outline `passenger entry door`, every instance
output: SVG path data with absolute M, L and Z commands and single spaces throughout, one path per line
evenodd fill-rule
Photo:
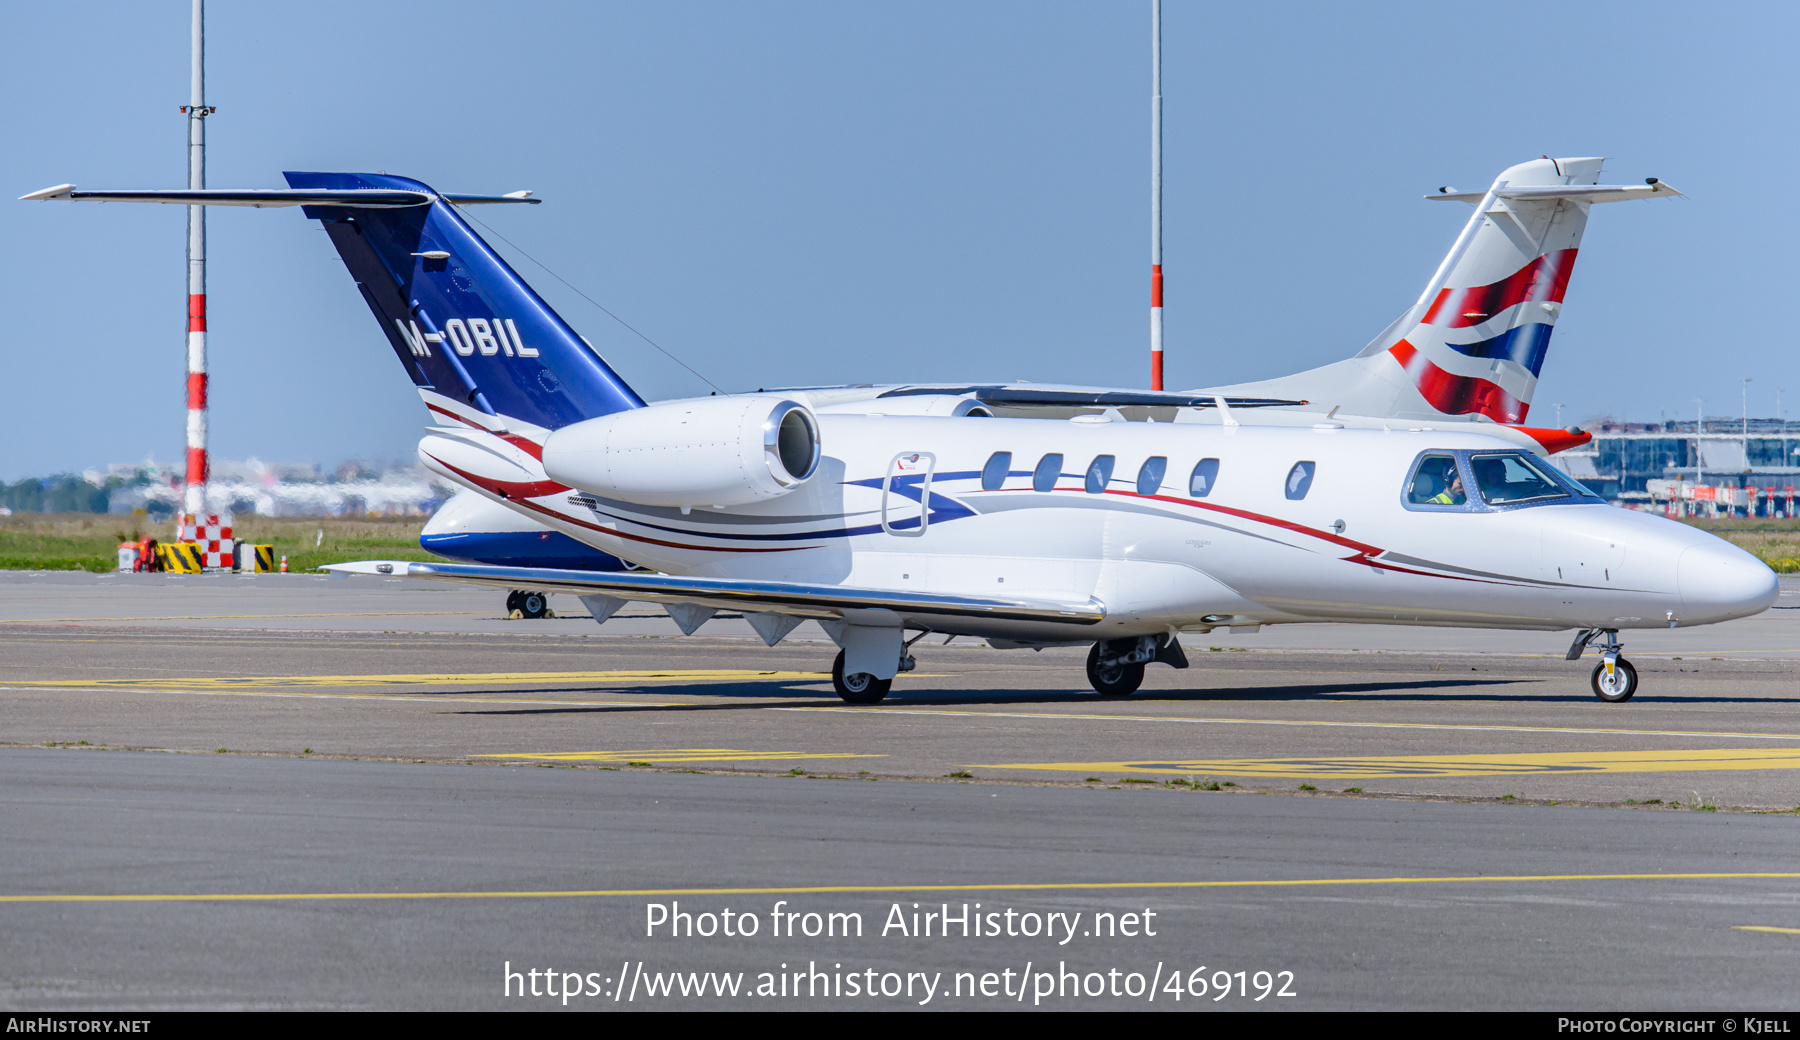
M 881 529 L 891 535 L 903 537 L 920 537 L 926 532 L 929 522 L 929 497 L 936 456 L 928 452 L 903 452 L 891 459 L 882 483 Z

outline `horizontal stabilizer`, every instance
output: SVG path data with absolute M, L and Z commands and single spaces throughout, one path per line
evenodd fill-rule
M 683 577 L 635 572 L 615 573 L 392 561 L 364 561 L 326 566 L 322 569 L 344 576 L 362 574 L 442 581 L 507 589 L 525 588 L 584 596 L 602 594 L 629 601 L 688 604 L 737 610 L 769 612 L 833 620 L 868 610 L 888 610 L 906 617 L 976 617 L 997 620 L 1095 624 L 1105 619 L 1105 609 L 1095 600 L 1067 601 L 939 595 L 784 582 Z
M 1606 203 L 1667 196 L 1678 196 L 1684 194 L 1657 180 L 1651 179 L 1641 185 L 1568 185 L 1501 187 L 1493 190 L 1494 197 L 1517 201 L 1571 200 L 1589 203 Z M 1485 191 L 1454 191 L 1427 195 L 1423 197 L 1430 200 L 1480 203 L 1489 193 Z
M 38 201 L 51 200 L 66 201 L 132 202 L 189 205 L 217 205 L 262 208 L 273 208 L 306 205 L 331 205 L 351 208 L 386 209 L 425 206 L 439 198 L 460 205 L 477 204 L 538 203 L 542 200 L 529 197 L 530 191 L 502 195 L 444 194 L 440 196 L 425 191 L 374 189 L 333 190 L 325 189 L 214 189 L 82 191 L 71 184 L 63 184 L 21 196 L 21 200 Z

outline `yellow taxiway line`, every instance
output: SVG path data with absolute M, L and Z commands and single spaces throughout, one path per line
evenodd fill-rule
M 312 698 L 420 702 L 438 704 L 492 704 L 646 708 L 675 706 L 676 702 L 610 702 L 461 696 L 453 693 L 432 696 L 416 695 L 300 692 L 308 687 L 361 687 L 440 685 L 485 685 L 510 683 L 612 683 L 630 685 L 651 683 L 777 681 L 822 682 L 831 678 L 825 673 L 713 669 L 640 671 L 423 674 L 188 678 L 166 679 L 14 681 L 0 686 L 0 690 L 39 689 L 98 691 L 123 691 L 218 696 L 300 697 Z
M 777 751 L 756 751 L 716 748 L 530 753 L 484 753 L 467 756 L 473 758 L 519 759 L 538 761 L 573 762 L 629 762 L 635 760 L 669 763 L 731 761 L 779 761 L 809 759 L 832 759 L 888 757 L 884 754 L 856 753 L 824 753 Z
M 1800 928 L 1792 928 L 1768 926 L 1732 926 L 1734 930 L 1739 930 L 1771 933 L 1800 935 Z
M 1079 721 L 1102 721 L 1307 727 L 1326 727 L 1534 733 L 1601 734 L 1647 737 L 1696 737 L 1800 741 L 1800 734 L 1763 733 L 1720 731 L 1671 731 L 1586 727 L 1568 727 L 1311 720 L 1290 720 L 1220 717 L 1150 716 L 1061 712 L 1007 712 L 974 710 L 856 707 L 832 705 L 806 706 L 772 706 L 770 710 L 856 712 L 884 714 L 962 716 Z
M 456 615 L 467 616 L 483 612 L 464 610 L 460 611 L 405 611 L 298 613 L 213 615 L 167 615 L 110 617 L 12 618 L 0 618 L 0 624 L 64 623 L 72 622 L 151 621 L 179 621 L 202 620 L 312 618 L 398 616 L 441 616 Z
M 633 684 L 655 682 L 802 681 L 813 682 L 830 680 L 830 673 L 728 669 L 664 670 L 474 673 L 442 673 L 238 677 L 199 677 L 156 679 L 69 680 L 10 681 L 6 687 L 204 691 L 269 690 L 322 687 L 368 687 L 420 685 L 478 685 L 502 683 L 593 682 Z
M 204 696 L 334 699 L 389 701 L 427 703 L 441 706 L 475 704 L 539 705 L 570 707 L 615 707 L 648 708 L 676 707 L 688 702 L 614 702 L 466 696 L 458 694 L 425 695 L 319 693 L 243 690 L 128 690 L 124 692 Z M 13 691 L 14 687 L 0 686 L 0 692 Z M 108 692 L 89 689 L 78 689 L 74 692 Z
M 1143 774 L 1230 776 L 1324 780 L 1343 780 L 1612 773 L 1685 772 L 1800 768 L 1800 748 L 1762 748 L 1744 749 L 1552 752 L 1364 757 L 1297 757 L 1291 758 L 1113 762 L 1069 762 L 981 764 L 970 768 L 1079 772 L 1123 772 Z
M 1696 872 L 1688 873 L 1650 873 L 1318 878 L 1251 880 L 1159 881 L 943 884 L 931 885 L 732 887 L 639 889 L 353 892 L 114 894 L 0 894 L 0 903 L 206 902 L 239 902 L 323 900 L 403 900 L 613 898 L 737 895 L 761 895 L 973 893 L 1003 891 L 1082 891 L 1295 888 L 1341 886 L 1487 884 L 1602 881 L 1769 880 L 1800 880 L 1800 872 Z M 1761 931 L 1758 926 L 1739 926 Z

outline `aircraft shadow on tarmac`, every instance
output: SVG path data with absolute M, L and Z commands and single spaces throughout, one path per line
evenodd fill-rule
M 1141 689 L 1127 699 L 1103 700 L 1086 690 L 1055 691 L 1011 689 L 894 691 L 880 706 L 892 708 L 948 708 L 1065 705 L 1124 708 L 1133 703 L 1199 702 L 1205 703 L 1338 701 L 1415 704 L 1444 703 L 1594 704 L 1583 676 L 1571 675 L 1567 680 L 1538 678 L 1478 679 L 1436 679 L 1400 682 L 1306 683 L 1182 690 Z M 823 681 L 777 680 L 762 682 L 658 684 L 633 687 L 575 687 L 490 690 L 487 694 L 582 694 L 592 696 L 644 698 L 651 703 L 536 705 L 508 708 L 463 708 L 452 713 L 471 715 L 515 715 L 654 712 L 733 711 L 748 708 L 813 708 L 842 706 Z M 1800 703 L 1800 697 L 1712 696 L 1648 694 L 1638 700 L 1667 705 Z M 1485 688 L 1527 686 L 1552 688 L 1538 692 L 1503 692 Z M 654 702 L 668 697 L 705 698 L 685 705 Z M 454 696 L 446 696 L 446 707 L 456 703 Z
M 882 703 L 883 707 L 931 708 L 1078 705 L 1126 707 L 1133 703 L 1199 702 L 1352 701 L 1359 703 L 1592 703 L 1591 693 L 1577 675 L 1567 681 L 1537 678 L 1499 679 L 1436 679 L 1400 682 L 1308 683 L 1185 690 L 1141 689 L 1129 698 L 1103 700 L 1088 691 L 1056 691 L 1012 689 L 895 691 Z M 586 687 L 531 691 L 647 698 L 689 697 L 706 699 L 687 704 L 536 705 L 513 708 L 466 708 L 455 713 L 474 715 L 514 715 L 641 712 L 731 711 L 747 708 L 813 708 L 839 705 L 822 682 L 783 680 L 770 682 L 669 684 L 650 686 L 598 689 Z M 1668 704 L 1757 704 L 1800 703 L 1800 698 L 1652 695 L 1643 699 Z M 1526 686 L 1554 688 L 1540 692 L 1501 692 L 1487 688 Z

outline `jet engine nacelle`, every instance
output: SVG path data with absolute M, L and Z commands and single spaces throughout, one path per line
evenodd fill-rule
M 545 473 L 556 481 L 609 498 L 646 505 L 677 506 L 730 506 L 747 504 L 783 495 L 812 475 L 820 459 L 819 423 L 807 407 L 776 395 L 744 395 L 666 402 L 606 415 L 558 429 L 545 441 L 542 458 Z

